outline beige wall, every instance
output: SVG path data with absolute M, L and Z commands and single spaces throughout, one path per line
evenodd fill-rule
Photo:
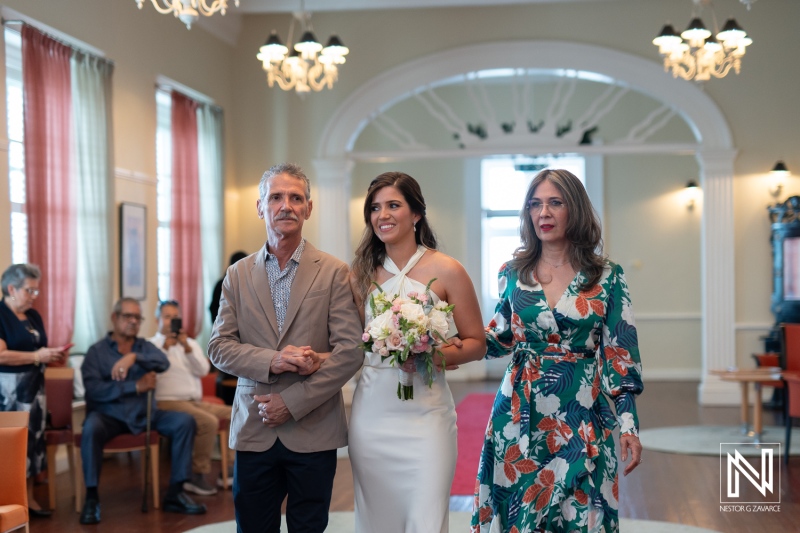
M 226 110 L 231 107 L 234 86 L 231 64 L 235 49 L 198 28 L 188 31 L 174 18 L 157 15 L 149 5 L 139 12 L 134 1 L 81 0 L 76 2 L 8 0 L 4 5 L 101 50 L 115 63 L 113 87 L 114 157 L 118 171 L 114 182 L 116 203 L 114 210 L 116 221 L 118 204 L 124 201 L 144 204 L 147 208 L 147 298 L 143 303 L 145 314 L 151 317 L 157 301 L 155 155 L 156 107 L 154 90 L 157 76 L 165 76 L 207 95 Z M 235 173 L 235 158 L 232 152 L 233 122 L 226 116 L 226 178 Z M 155 320 L 151 318 L 143 324 L 142 330 L 146 335 L 155 331 Z M 112 269 L 115 278 L 114 297 L 118 295 L 118 267 L 115 263 Z M 220 275 L 226 259 L 220 258 Z M 7 231 L 3 231 L 0 239 L 7 239 Z M 8 217 L 2 216 L 4 225 Z M 2 194 L 7 194 L 7 184 Z
M 9 6 L 104 50 L 115 62 L 114 109 L 116 166 L 151 177 L 155 176 L 155 105 L 152 86 L 157 75 L 166 75 L 212 97 L 226 110 L 226 255 L 239 248 L 252 252 L 264 243 L 264 224 L 255 217 L 256 186 L 261 173 L 273 163 L 286 160 L 300 163 L 312 173 L 321 133 L 339 106 L 356 88 L 388 69 L 432 53 L 474 43 L 523 39 L 554 39 L 596 44 L 659 62 L 652 38 L 669 19 L 680 29 L 689 19 L 692 3 L 657 0 L 623 0 L 603 2 L 577 2 L 477 8 L 314 13 L 314 29 L 321 40 L 336 31 L 352 51 L 334 90 L 301 97 L 268 87 L 255 53 L 273 27 L 285 38 L 290 20 L 287 15 L 245 15 L 237 46 L 231 47 L 197 27 L 189 32 L 170 17 L 155 14 L 152 9 L 136 10 L 134 1 L 81 0 L 76 2 L 7 0 Z M 800 19 L 800 4 L 791 0 L 756 3 L 749 13 L 738 0 L 715 1 L 719 21 L 733 14 L 755 41 L 744 58 L 742 74 L 708 82 L 704 88 L 728 120 L 738 152 L 734 191 L 735 212 L 737 356 L 741 364 L 749 364 L 749 353 L 759 349 L 760 326 L 773 322 L 768 306 L 771 287 L 769 236 L 767 172 L 778 158 L 800 174 L 797 89 L 800 85 L 800 69 L 792 53 L 795 20 Z M 689 213 L 676 197 L 678 189 L 698 173 L 696 161 L 690 156 L 610 157 L 605 163 L 605 207 L 609 254 L 626 268 L 640 320 L 641 340 L 647 367 L 665 369 L 700 368 L 699 234 L 701 207 Z M 457 186 L 464 174 L 459 160 L 394 165 L 359 164 L 354 168 L 352 202 L 340 208 L 351 212 L 351 242 L 356 243 L 360 229 L 360 202 L 369 180 L 383 170 L 399 168 L 419 178 L 429 202 L 432 222 L 448 252 L 461 259 L 465 253 L 463 199 Z M 116 179 L 117 201 L 140 197 L 148 206 L 148 223 L 156 226 L 153 186 Z M 148 248 L 148 307 L 155 302 L 155 238 Z M 4 221 L 0 223 L 0 253 L 8 248 Z M 800 194 L 800 180 L 793 178 L 786 191 Z M 313 215 L 306 235 L 317 239 Z

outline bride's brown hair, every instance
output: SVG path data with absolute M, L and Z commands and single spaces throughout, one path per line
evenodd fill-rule
M 415 238 L 416 243 L 431 249 L 437 249 L 437 241 L 426 217 L 426 206 L 419 184 L 413 177 L 401 172 L 387 172 L 378 176 L 370 183 L 364 203 L 363 213 L 366 226 L 351 266 L 355 276 L 357 296 L 360 302 L 364 301 L 371 290 L 371 285 L 376 270 L 384 262 L 386 255 L 385 245 L 374 233 L 371 223 L 371 206 L 378 191 L 385 187 L 394 187 L 401 193 L 408 204 L 412 212 L 420 217 L 416 224 Z

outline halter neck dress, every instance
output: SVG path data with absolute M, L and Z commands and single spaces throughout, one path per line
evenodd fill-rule
M 414 400 L 402 401 L 397 398 L 398 370 L 387 361 L 382 363 L 380 355 L 367 352 L 352 404 L 349 431 L 349 452 L 353 471 L 355 500 L 355 533 L 444 533 L 448 531 L 450 490 L 455 471 L 457 452 L 456 414 L 453 399 L 443 373 L 438 373 L 430 389 L 418 374 L 414 374 Z M 401 271 L 388 256 L 383 266 L 393 277 L 381 285 L 386 294 L 407 294 L 412 291 L 423 292 L 426 284 L 406 276 L 428 249 L 420 246 Z M 366 323 L 371 321 L 369 304 L 366 308 Z M 434 303 L 440 298 L 431 292 Z M 450 337 L 455 333 L 451 323 Z

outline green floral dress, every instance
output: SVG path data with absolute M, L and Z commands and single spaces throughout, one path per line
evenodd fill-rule
M 584 276 L 579 272 L 551 311 L 539 282 L 527 286 L 518 279 L 517 272 L 504 265 L 499 273 L 500 304 L 487 329 L 488 359 L 513 354 L 495 399 L 487 428 L 477 479 L 471 533 L 596 532 L 618 532 L 618 491 L 617 462 L 612 431 L 618 424 L 622 434 L 639 435 L 634 396 L 642 392 L 641 366 L 629 292 L 621 267 L 608 261 L 599 283 L 587 291 L 578 291 Z M 613 399 L 615 411 L 608 400 Z

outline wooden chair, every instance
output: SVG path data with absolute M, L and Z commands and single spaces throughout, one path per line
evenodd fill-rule
M 785 371 L 794 372 L 800 372 L 800 324 L 783 323 L 781 326 L 781 336 L 782 346 L 780 364 L 781 368 Z
M 144 452 L 146 444 L 146 436 L 144 432 L 137 435 L 126 433 L 115 437 L 105 444 L 103 453 L 122 453 L 134 451 Z M 159 484 L 159 434 L 155 431 L 151 431 L 149 446 L 151 455 L 151 475 L 153 499 L 153 508 L 160 509 Z M 75 448 L 75 464 L 76 468 L 74 476 L 75 492 L 75 506 L 76 512 L 81 512 L 85 490 L 80 452 L 82 434 L 74 434 Z M 142 458 L 142 476 L 144 481 L 144 462 Z
M 24 528 L 25 533 L 29 531 L 29 521 L 26 472 L 27 460 L 27 450 L 29 413 L 22 411 L 0 413 L 0 479 L 0 524 L 0 533 L 6 533 Z
M 784 372 L 783 378 L 787 386 L 786 403 L 786 431 L 784 457 L 784 463 L 788 464 L 790 452 L 791 440 L 791 434 L 794 418 L 800 418 L 800 373 L 794 372 Z
M 73 497 L 78 488 L 74 484 L 75 477 L 74 458 L 74 443 L 72 411 L 74 375 L 74 369 L 65 367 L 50 367 L 45 369 L 45 393 L 47 400 L 47 405 L 50 416 L 49 425 L 45 432 L 46 450 L 47 450 L 49 505 L 50 509 L 56 509 L 56 454 L 59 446 L 66 446 L 70 479 L 72 483 Z

